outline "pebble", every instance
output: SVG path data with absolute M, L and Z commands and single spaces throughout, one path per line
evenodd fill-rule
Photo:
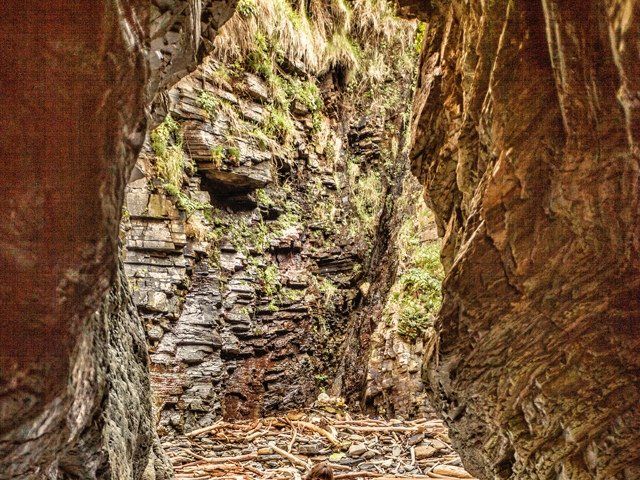
M 431 446 L 437 450 L 444 450 L 449 448 L 448 445 L 441 441 L 436 439 L 434 439 L 429 442 L 430 446 Z
M 420 445 L 415 447 L 415 456 L 418 460 L 432 457 L 437 451 L 437 449 L 430 445 Z
M 410 437 L 407 441 L 408 446 L 413 446 L 418 444 L 422 442 L 425 438 L 425 434 L 424 433 L 420 433 Z
M 365 444 L 361 443 L 355 443 L 357 444 L 353 444 L 349 447 L 348 454 L 353 457 L 358 457 L 362 455 L 366 452 L 367 452 L 367 447 Z

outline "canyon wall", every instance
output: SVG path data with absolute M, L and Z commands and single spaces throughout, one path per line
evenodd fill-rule
M 412 42 L 415 24 L 389 17 L 395 28 L 381 72 L 374 82 L 366 66 L 378 45 L 354 34 L 353 41 L 360 51 L 357 65 L 315 69 L 312 63 L 295 60 L 299 50 L 288 50 L 260 26 L 243 57 L 230 61 L 217 49 L 199 68 L 168 91 L 165 104 L 169 116 L 147 139 L 126 190 L 123 225 L 124 263 L 135 303 L 146 327 L 151 357 L 151 381 L 161 434 L 184 433 L 209 424 L 220 418 L 248 418 L 311 405 L 323 388 L 359 399 L 366 379 L 368 341 L 380 317 L 371 314 L 382 307 L 395 272 L 394 264 L 380 259 L 393 256 L 392 225 L 399 217 L 393 213 L 408 167 L 406 140 L 413 79 L 417 57 Z M 270 2 L 260 1 L 239 6 L 239 36 L 252 31 L 261 9 L 273 8 Z M 276 30 L 287 27 L 288 18 L 297 15 L 293 10 L 269 20 Z M 237 39 L 229 38 L 218 49 L 232 48 Z M 354 77 L 345 83 L 346 73 Z
M 425 187 L 427 203 L 435 211 L 445 262 L 444 301 L 437 325 L 439 335 L 435 353 L 425 371 L 434 404 L 447 419 L 452 438 L 469 471 L 482 478 L 640 479 L 640 391 L 638 350 L 640 346 L 639 285 L 638 136 L 639 2 L 630 1 L 519 1 L 403 3 L 407 14 L 418 15 L 427 22 L 413 120 L 412 170 Z
M 3 64 L 1 72 L 3 117 L 0 143 L 5 166 L 1 182 L 5 192 L 0 201 L 7 218 L 2 227 L 0 308 L 5 324 L 0 333 L 0 478 L 140 478 L 154 447 L 147 359 L 140 321 L 130 301 L 125 278 L 117 266 L 118 232 L 125 183 L 146 132 L 145 111 L 160 90 L 194 66 L 207 50 L 201 44 L 232 13 L 234 2 L 176 2 L 92 1 L 75 2 L 49 1 L 44 12 L 40 1 L 5 2 L 1 19 Z M 161 457 L 156 462 L 159 479 L 167 473 Z

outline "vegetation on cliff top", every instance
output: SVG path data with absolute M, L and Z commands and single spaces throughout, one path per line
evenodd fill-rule
M 229 64 L 246 59 L 255 66 L 257 72 L 268 78 L 286 61 L 290 67 L 303 69 L 307 74 L 318 77 L 330 71 L 338 72 L 346 77 L 359 72 L 363 78 L 378 71 L 371 66 L 380 61 L 370 52 L 392 48 L 402 50 L 411 49 L 413 36 L 406 28 L 406 23 L 397 17 L 393 4 L 387 0 L 292 0 L 240 0 L 237 8 L 238 12 L 221 30 L 214 42 L 214 57 Z

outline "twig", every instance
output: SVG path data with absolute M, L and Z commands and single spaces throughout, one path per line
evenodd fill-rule
M 342 445 L 341 443 L 336 437 L 326 430 L 312 423 L 304 421 L 293 421 L 292 423 L 297 426 L 311 430 L 323 436 L 329 440 L 333 445 L 337 447 L 341 447 Z
M 305 461 L 298 457 L 278 447 L 272 442 L 268 444 L 272 451 L 288 459 L 291 463 L 307 468 L 309 467 L 309 464 Z
M 197 429 L 185 434 L 186 437 L 190 438 L 201 434 L 210 432 L 215 430 L 219 428 L 223 425 L 223 421 L 219 421 L 211 425 L 203 428 Z
M 334 425 L 338 428 L 343 429 L 348 429 L 352 430 L 356 432 L 418 432 L 424 430 L 423 426 L 402 427 L 392 426 L 381 426 L 377 427 L 371 426 L 361 426 L 339 425 Z
M 245 461 L 252 460 L 258 458 L 258 454 L 254 452 L 254 453 L 247 454 L 235 456 L 219 457 L 202 457 L 200 460 L 180 465 L 176 465 L 175 468 L 181 468 L 194 466 L 206 464 L 211 464 L 231 462 Z
M 366 471 L 355 471 L 353 472 L 347 473 L 334 475 L 334 479 L 338 480 L 341 479 L 353 478 L 376 477 L 381 477 L 384 475 L 376 472 Z
M 293 445 L 294 445 L 297 438 L 297 429 L 292 424 L 293 431 L 293 435 L 290 442 L 289 442 L 287 450 L 289 452 L 291 452 Z

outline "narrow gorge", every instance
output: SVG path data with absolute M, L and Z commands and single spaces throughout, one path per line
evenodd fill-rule
M 5 325 L 0 336 L 0 479 L 293 479 L 349 478 L 412 479 L 640 479 L 639 271 L 637 83 L 640 3 L 634 0 L 536 1 L 294 0 L 94 0 L 41 2 L 7 1 L 2 16 L 2 151 L 5 158 L 1 304 Z

